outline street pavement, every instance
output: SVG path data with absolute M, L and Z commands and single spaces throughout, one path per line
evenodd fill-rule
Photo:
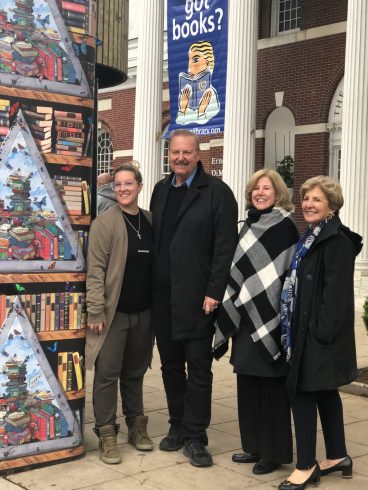
M 237 414 L 236 382 L 227 356 L 213 365 L 214 380 L 213 387 L 212 420 L 208 431 L 209 441 L 209 450 L 214 457 L 214 466 L 209 468 L 194 468 L 180 451 L 172 453 L 163 452 L 158 449 L 159 440 L 168 432 L 168 415 L 166 401 L 162 383 L 158 354 L 155 348 L 152 368 L 146 374 L 144 383 L 145 411 L 149 418 L 149 433 L 155 444 L 155 451 L 145 453 L 136 450 L 127 443 L 127 430 L 120 410 L 118 421 L 121 425 L 118 440 L 123 460 L 120 465 L 106 465 L 98 458 L 97 439 L 93 432 L 93 415 L 91 398 L 92 388 L 92 375 L 87 376 L 85 443 L 86 455 L 76 460 L 1 477 L 0 482 L 0 490 L 83 490 L 211 490 L 215 489 L 236 490 L 251 488 L 259 490 L 277 488 L 278 484 L 291 472 L 293 465 L 287 465 L 269 475 L 255 476 L 252 472 L 252 465 L 236 464 L 231 461 L 232 453 L 241 451 Z M 342 479 L 340 473 L 322 478 L 320 490 L 368 490 L 368 398 L 342 392 L 344 410 L 346 439 L 348 451 L 354 461 L 354 477 L 350 480 Z M 358 367 L 368 367 L 368 338 L 361 320 L 361 313 L 358 311 L 356 325 Z M 319 426 L 317 459 L 324 459 L 323 437 Z

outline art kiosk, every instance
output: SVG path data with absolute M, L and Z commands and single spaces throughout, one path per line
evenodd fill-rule
M 86 324 L 85 276 L 88 236 L 91 214 L 90 192 L 92 179 L 95 132 L 95 77 L 97 4 L 95 0 L 2 0 L 0 10 L 0 411 L 0 474 L 52 462 L 76 457 L 83 454 L 84 390 L 84 352 Z

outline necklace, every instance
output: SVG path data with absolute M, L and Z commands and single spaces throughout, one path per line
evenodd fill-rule
M 122 213 L 124 218 L 126 221 L 135 232 L 136 232 L 138 239 L 142 239 L 142 235 L 140 233 L 140 223 L 141 225 L 140 216 L 140 209 L 138 212 L 138 228 L 137 230 L 129 220 L 124 212 Z

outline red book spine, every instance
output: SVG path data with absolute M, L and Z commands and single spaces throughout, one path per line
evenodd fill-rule
M 59 135 L 59 133 L 78 133 L 82 134 L 84 132 L 79 128 L 68 127 L 66 130 L 66 126 L 61 126 L 57 125 L 56 128 L 56 129 Z M 63 135 L 65 134 L 61 134 Z
M 55 110 L 54 112 L 55 118 L 59 118 L 57 117 L 64 118 L 72 118 L 80 120 L 82 120 L 82 113 L 70 112 L 63 111 L 59 111 Z
M 84 13 L 86 12 L 86 6 L 67 1 L 62 1 L 61 4 L 61 8 L 67 10 Z

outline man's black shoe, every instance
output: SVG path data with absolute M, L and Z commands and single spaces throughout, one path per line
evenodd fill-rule
M 261 460 L 255 464 L 253 468 L 253 473 L 257 475 L 264 475 L 272 472 L 279 468 L 281 465 L 277 463 L 268 462 Z
M 182 448 L 184 444 L 182 436 L 180 430 L 174 429 L 171 427 L 168 434 L 161 440 L 159 445 L 159 449 L 163 451 L 176 451 Z
M 190 462 L 193 466 L 198 467 L 208 467 L 213 465 L 213 460 L 211 454 L 207 450 L 203 442 L 196 440 L 186 440 L 184 444 L 184 455 L 190 458 Z
M 252 453 L 242 452 L 244 453 L 236 453 L 232 455 L 232 461 L 238 463 L 255 463 L 259 461 L 260 457 L 259 455 Z

